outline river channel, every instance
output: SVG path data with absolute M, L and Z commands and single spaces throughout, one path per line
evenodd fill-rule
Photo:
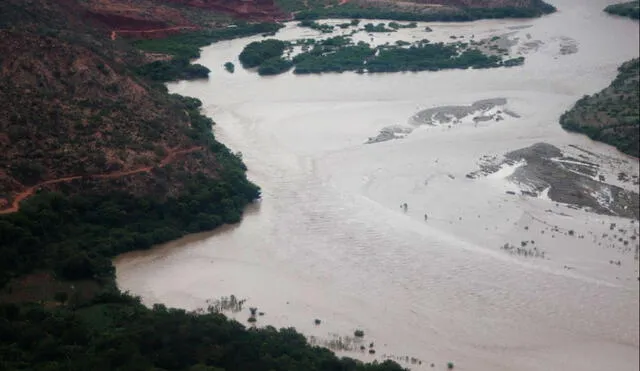
M 116 259 L 118 286 L 140 296 L 146 304 L 159 303 L 189 309 L 205 308 L 209 301 L 232 294 L 263 311 L 256 325 L 294 326 L 314 343 L 336 349 L 339 354 L 368 360 L 393 358 L 412 370 L 443 369 L 448 361 L 455 362 L 457 370 L 508 371 L 633 371 L 639 369 L 639 309 L 637 245 L 637 220 L 598 213 L 551 200 L 546 194 L 522 195 L 523 186 L 510 177 L 521 163 L 500 164 L 498 160 L 509 152 L 540 143 L 552 144 L 571 158 L 587 158 L 610 183 L 631 191 L 638 186 L 615 177 L 623 169 L 629 176 L 638 175 L 638 163 L 606 145 L 563 131 L 557 118 L 583 95 L 595 93 L 610 84 L 620 63 L 638 56 L 638 23 L 603 13 L 607 0 L 557 0 L 558 13 L 532 20 L 493 20 L 468 23 L 430 23 L 388 34 L 357 34 L 361 39 L 378 43 L 427 38 L 431 40 L 478 39 L 503 36 L 511 40 L 510 54 L 527 58 L 523 67 L 412 73 L 293 75 L 262 77 L 241 68 L 236 58 L 244 46 L 262 36 L 225 41 L 204 48 L 199 62 L 212 70 L 209 80 L 170 83 L 170 92 L 201 98 L 206 113 L 215 120 L 214 135 L 234 151 L 241 151 L 250 179 L 262 187 L 262 200 L 248 208 L 241 223 L 212 232 L 193 236 L 146 251 L 126 254 Z M 512 112 L 498 120 L 476 120 L 412 126 L 411 119 L 424 110 L 453 106 L 471 106 L 474 102 L 498 98 L 505 102 L 491 112 Z M 291 23 L 274 37 L 286 40 L 327 36 Z M 390 140 L 368 142 L 383 130 L 396 127 L 409 128 Z M 493 161 L 497 170 L 479 177 L 467 176 Z M 228 314 L 246 324 L 248 310 Z M 236 72 L 228 73 L 221 66 L 228 61 L 236 62 Z M 364 330 L 363 349 L 353 335 L 355 329 Z M 503 248 L 505 244 L 522 247 L 521 253 Z M 367 352 L 372 342 L 375 354 Z

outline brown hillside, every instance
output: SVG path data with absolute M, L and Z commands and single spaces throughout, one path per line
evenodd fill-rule
M 64 6 L 74 5 L 70 1 L 54 7 L 52 0 L 29 1 L 31 11 L 41 13 L 37 18 L 45 21 L 38 24 L 32 21 L 33 12 L 21 12 L 13 21 L 2 18 L 3 28 L 0 33 L 0 128 L 0 209 L 7 209 L 15 198 L 38 188 L 62 189 L 68 192 L 106 187 L 126 189 L 136 194 L 156 193 L 160 196 L 178 193 L 181 182 L 170 173 L 203 171 L 214 177 L 219 166 L 213 153 L 205 149 L 193 150 L 201 145 L 192 138 L 191 119 L 180 101 L 167 95 L 162 89 L 137 78 L 130 70 L 129 62 L 139 59 L 131 50 L 116 49 L 113 42 L 99 33 L 92 35 L 75 31 L 87 27 L 82 20 L 67 15 L 64 28 L 53 31 L 46 19 L 59 20 L 46 15 L 65 13 Z M 21 0 L 5 0 L 0 7 L 8 15 Z M 56 182 L 67 177 L 69 182 Z
M 138 0 L 87 0 L 83 5 L 87 16 L 98 21 L 103 25 L 112 30 L 154 30 L 190 26 L 204 26 L 208 27 L 230 23 L 231 17 L 252 20 L 268 21 L 285 19 L 288 15 L 280 11 L 272 0 Z

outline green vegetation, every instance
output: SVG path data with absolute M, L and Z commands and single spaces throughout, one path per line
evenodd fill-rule
M 177 309 L 169 309 L 162 305 L 155 305 L 153 309 L 146 309 L 137 299 L 112 291 L 105 291 L 86 305 L 59 305 L 50 310 L 38 305 L 0 304 L 0 355 L 0 367 L 5 370 L 66 370 L 70 371 L 145 370 L 228 371 L 402 371 L 401 367 L 389 360 L 382 363 L 366 364 L 347 358 L 339 359 L 328 349 L 308 346 L 305 337 L 290 328 L 277 330 L 272 327 L 247 330 L 240 324 L 218 313 L 196 314 Z
M 640 114 L 639 110 L 640 104 L 640 59 L 635 58 L 619 67 L 617 76 L 609 87 L 591 96 L 585 96 L 576 103 L 573 108 L 563 114 L 560 119 L 560 124 L 567 130 L 586 134 L 592 139 L 604 142 L 614 146 L 624 153 L 636 157 L 640 157 Z
M 231 62 L 226 62 L 224 65 L 225 70 L 229 72 L 230 73 L 234 73 L 235 69 L 235 65 Z
M 156 196 L 136 197 L 126 192 L 112 192 L 108 194 L 87 194 L 68 196 L 58 193 L 42 193 L 29 198 L 21 204 L 20 212 L 0 216 L 0 280 L 0 284 L 6 283 L 10 278 L 30 273 L 35 270 L 54 271 L 59 278 L 72 280 L 85 279 L 109 280 L 114 272 L 109 259 L 121 253 L 138 249 L 146 249 L 156 244 L 178 238 L 186 234 L 212 229 L 224 223 L 234 223 L 239 221 L 245 205 L 259 197 L 259 188 L 248 181 L 244 173 L 246 169 L 239 158 L 214 139 L 211 133 L 212 121 L 198 112 L 201 103 L 197 99 L 174 96 L 182 102 L 182 107 L 191 117 L 191 138 L 215 156 L 221 168 L 218 178 L 212 178 L 200 173 L 192 174 L 169 166 L 154 169 L 157 186 L 178 179 L 185 185 L 185 192 L 176 197 L 170 197 L 164 200 Z
M 289 45 L 281 40 L 271 39 L 261 41 L 248 44 L 239 55 L 239 59 L 244 68 L 253 68 L 258 67 L 258 73 L 261 75 L 276 75 L 288 71 L 293 65 L 291 61 L 286 60 L 282 57 L 284 52 Z
M 449 44 L 439 43 L 430 43 L 427 39 L 413 44 L 399 41 L 394 45 L 373 47 L 362 41 L 354 44 L 349 37 L 338 36 L 318 41 L 312 39 L 298 40 L 295 44 L 277 43 L 275 39 L 248 44 L 240 56 L 248 61 L 245 66 L 260 66 L 259 74 L 275 74 L 287 71 L 293 66 L 295 74 L 354 71 L 361 73 L 367 72 L 372 73 L 410 71 L 435 71 L 443 69 L 452 69 L 510 67 L 524 64 L 524 57 L 504 60 L 498 56 L 485 54 L 461 42 Z M 282 57 L 286 48 L 291 48 L 295 45 L 302 45 L 302 52 L 288 61 Z
M 376 25 L 372 24 L 373 23 L 369 23 L 364 25 L 364 30 L 369 33 L 382 32 L 393 32 L 397 29 L 391 28 L 386 28 L 385 24 L 384 23 L 380 23 Z
M 360 42 L 356 45 L 351 45 L 337 46 L 316 44 L 311 51 L 302 53 L 294 57 L 293 60 L 295 67 L 294 73 L 301 74 L 331 72 L 356 71 L 364 68 L 364 61 L 374 56 L 375 50 L 364 42 Z
M 178 58 L 165 61 L 155 61 L 144 65 L 136 69 L 136 72 L 141 76 L 156 81 L 166 81 L 198 79 L 207 79 L 210 71 L 208 68 L 199 64 L 193 64 L 187 59 Z
M 367 62 L 367 71 L 374 72 L 422 71 L 426 70 L 433 71 L 443 69 L 464 68 L 488 68 L 501 66 L 501 59 L 496 56 L 488 56 L 475 49 L 468 49 L 460 52 L 457 46 L 440 43 L 422 43 L 416 46 L 407 48 L 396 48 L 382 49 L 377 57 Z
M 283 73 L 291 69 L 293 65 L 292 62 L 279 57 L 275 58 L 271 58 L 267 60 L 260 64 L 258 68 L 258 75 L 275 75 Z
M 136 70 L 139 74 L 150 79 L 163 82 L 194 78 L 207 78 L 209 71 L 206 67 L 190 63 L 191 60 L 200 57 L 200 48 L 217 41 L 225 40 L 259 34 L 275 32 L 284 26 L 273 23 L 257 23 L 255 24 L 242 24 L 222 29 L 213 29 L 180 34 L 163 39 L 141 40 L 133 42 L 136 47 L 144 51 L 171 55 L 173 59 L 166 61 L 157 61 L 143 65 Z
M 389 27 L 393 29 L 412 28 L 417 28 L 417 24 L 416 22 L 412 22 L 405 25 L 404 24 L 400 24 L 396 22 L 390 22 L 388 25 Z
M 263 63 L 273 58 L 281 58 L 288 44 L 280 40 L 273 39 L 263 40 L 264 41 L 253 42 L 246 45 L 240 54 L 239 59 L 244 68 L 253 68 L 258 67 Z
M 334 28 L 334 26 L 327 24 L 321 24 L 311 20 L 304 20 L 300 22 L 299 21 L 298 26 L 303 27 L 309 28 L 320 31 L 323 33 L 329 33 L 333 32 Z M 340 24 L 341 28 L 345 28 L 349 26 L 351 24 L 347 23 L 341 25 Z
M 640 19 L 640 1 L 632 1 L 628 2 L 610 5 L 605 8 L 604 11 L 611 14 L 615 15 L 622 16 L 637 20 Z

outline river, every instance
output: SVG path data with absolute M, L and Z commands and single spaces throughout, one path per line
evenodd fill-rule
M 621 155 L 610 147 L 562 130 L 557 118 L 579 98 L 608 86 L 622 62 L 638 56 L 638 23 L 601 12 L 609 2 L 600 0 L 557 0 L 558 13 L 534 20 L 493 20 L 462 24 L 428 23 L 434 32 L 424 33 L 424 26 L 376 36 L 376 42 L 421 38 L 448 40 L 452 36 L 478 39 L 506 34 L 519 40 L 511 50 L 527 57 L 524 66 L 498 69 L 361 75 L 354 73 L 264 77 L 240 68 L 236 58 L 244 46 L 260 36 L 217 43 L 204 48 L 199 62 L 212 70 L 209 80 L 170 83 L 169 91 L 202 99 L 206 113 L 215 120 L 215 136 L 233 150 L 242 152 L 250 179 L 262 187 L 263 199 L 248 209 L 242 222 L 210 233 L 195 235 L 147 251 L 125 254 L 116 260 L 118 286 L 142 297 L 144 302 L 193 309 L 207 307 L 207 300 L 233 294 L 265 312 L 257 325 L 294 326 L 317 344 L 333 346 L 338 338 L 349 346 L 355 329 L 363 330 L 366 349 L 372 341 L 376 352 L 340 350 L 339 354 L 368 360 L 392 358 L 415 370 L 442 369 L 449 360 L 460 370 L 489 371 L 511 370 L 526 371 L 630 371 L 639 369 L 638 272 L 634 252 L 610 241 L 603 234 L 637 234 L 638 223 L 630 219 L 601 215 L 550 201 L 547 197 L 514 196 L 505 192 L 519 187 L 507 178 L 516 165 L 473 180 L 465 175 L 478 169 L 480 160 L 545 141 L 569 152 L 575 146 L 600 156 L 602 170 L 613 183 L 620 168 L 637 176 L 638 162 Z M 405 123 L 420 110 L 441 106 L 470 105 L 479 99 L 507 98 L 506 108 L 520 116 L 476 124 L 420 126 L 401 139 L 364 144 L 385 127 Z M 291 40 L 321 35 L 317 32 L 290 24 L 275 37 Z M 545 253 L 545 258 L 526 257 L 500 249 L 505 244 L 534 246 Z M 227 61 L 236 62 L 236 73 L 227 73 L 221 66 Z M 245 323 L 248 311 L 230 315 Z

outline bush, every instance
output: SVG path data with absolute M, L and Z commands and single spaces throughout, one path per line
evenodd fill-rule
M 244 68 L 252 68 L 260 66 L 263 63 L 271 59 L 281 57 L 286 47 L 286 43 L 280 40 L 271 39 L 249 43 L 240 54 L 239 59 Z
M 259 66 L 258 71 L 258 75 L 275 75 L 283 73 L 289 70 L 293 67 L 293 62 L 285 60 L 279 57 L 275 58 L 272 58 L 264 62 Z
M 199 64 L 191 64 L 188 59 L 179 58 L 166 61 L 155 61 L 140 67 L 136 70 L 138 74 L 151 80 L 163 82 L 180 80 L 185 79 L 206 79 L 211 70 Z

